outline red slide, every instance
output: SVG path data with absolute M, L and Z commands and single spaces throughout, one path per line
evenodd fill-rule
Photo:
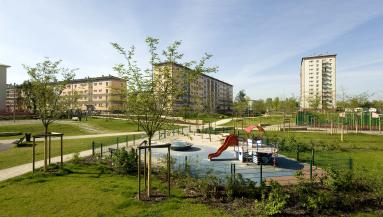
M 208 155 L 208 159 L 216 158 L 216 157 L 220 156 L 222 152 L 226 150 L 229 146 L 234 145 L 238 145 L 238 139 L 236 135 L 234 135 L 230 134 L 232 135 L 227 136 L 223 144 L 215 153 L 211 153 Z

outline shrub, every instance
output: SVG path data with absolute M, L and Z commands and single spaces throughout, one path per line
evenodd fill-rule
M 288 200 L 290 196 L 283 190 L 282 186 L 278 184 L 279 183 L 273 181 L 272 183 L 271 181 L 270 191 L 267 196 L 264 193 L 262 196 L 262 200 L 260 201 L 255 200 L 255 208 L 258 213 L 262 215 L 272 216 L 275 215 L 281 214 L 286 207 Z
M 209 175 L 205 178 L 200 180 L 199 184 L 199 188 L 203 197 L 206 198 L 221 198 L 224 196 L 223 189 L 223 184 L 221 179 L 217 177 L 212 175 Z
M 138 158 L 134 149 L 132 147 L 130 151 L 127 151 L 125 148 L 121 148 L 116 151 L 112 157 L 112 161 L 113 169 L 116 173 L 121 174 L 131 174 L 137 172 L 137 168 Z
M 232 176 L 227 177 L 226 184 L 225 188 L 226 194 L 229 198 L 233 199 L 237 197 L 254 198 L 259 197 L 261 194 L 261 188 L 256 188 L 256 183 L 249 179 L 244 179 L 241 174 L 236 174 L 235 176 L 231 177 Z
M 74 153 L 73 156 L 73 160 L 72 158 L 73 163 L 77 164 L 78 163 L 81 161 L 79 154 L 80 153 Z

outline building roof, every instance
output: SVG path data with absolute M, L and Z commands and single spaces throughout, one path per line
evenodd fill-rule
M 324 58 L 332 57 L 336 57 L 337 54 L 328 54 L 324 55 L 320 54 L 315 56 L 302 57 L 301 63 L 302 61 L 303 63 L 303 60 L 311 59 Z
M 0 63 L 0 66 L 6 67 L 10 67 L 11 66 Z
M 94 77 L 89 77 L 81 79 L 75 79 L 69 82 L 72 83 L 82 83 L 91 82 L 106 81 L 111 80 L 126 81 L 123 79 L 115 76 L 110 75 L 106 76 Z
M 155 64 L 156 66 L 160 66 L 168 64 L 173 64 L 177 66 L 188 70 L 193 70 L 185 66 L 178 63 L 166 61 L 164 62 L 163 62 Z M 218 79 L 213 77 L 206 74 L 201 74 L 204 76 L 209 78 L 223 83 L 230 86 L 234 86 L 233 85 Z

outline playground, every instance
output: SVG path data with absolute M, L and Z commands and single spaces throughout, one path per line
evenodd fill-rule
M 243 178 L 251 180 L 257 183 L 273 180 L 279 181 L 282 184 L 291 184 L 297 181 L 295 177 L 296 172 L 303 169 L 307 171 L 308 165 L 286 157 L 286 156 L 278 154 L 278 149 L 276 144 L 270 144 L 263 136 L 265 132 L 263 128 L 251 125 L 247 129 L 249 139 L 232 134 L 227 133 L 213 134 L 209 135 L 203 134 L 186 133 L 173 136 L 158 141 L 159 144 L 166 143 L 179 145 L 180 141 L 191 145 L 189 149 L 171 150 L 171 156 L 173 160 L 172 170 L 188 174 L 196 178 L 203 178 L 208 175 L 214 175 L 223 179 L 234 174 L 241 174 Z M 167 150 L 157 149 L 153 149 L 154 165 L 161 163 L 161 159 L 165 158 Z M 255 133 L 256 129 L 261 133 Z M 257 134 L 261 135 L 256 137 Z

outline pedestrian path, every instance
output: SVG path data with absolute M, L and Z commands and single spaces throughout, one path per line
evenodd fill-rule
M 95 138 L 103 137 L 120 136 L 131 135 L 138 134 L 142 134 L 145 132 L 141 132 L 137 131 L 138 132 L 123 132 L 113 133 L 95 134 L 80 135 L 74 136 L 65 136 L 64 134 L 64 139 L 67 140 L 76 139 Z M 0 144 L 6 144 L 14 142 L 17 139 L 12 139 L 8 140 L 0 140 Z M 39 138 L 35 140 L 38 141 L 44 141 L 44 138 Z M 55 137 L 50 140 L 60 140 L 60 138 L 56 137 Z
M 0 181 L 2 181 L 22 175 L 27 173 L 32 172 L 32 163 L 26 163 L 28 164 L 24 164 L 17 166 L 1 170 L 0 171 Z M 87 150 L 79 152 L 79 157 L 84 157 L 92 155 L 92 149 L 88 150 Z M 65 162 L 69 161 L 73 159 L 76 153 L 71 153 L 63 156 L 63 161 Z M 44 166 L 44 160 L 40 160 L 35 162 L 35 168 L 39 168 Z M 61 160 L 61 156 L 58 156 L 51 158 L 51 163 L 59 163 Z M 104 150 L 108 150 L 108 148 L 117 148 L 117 144 L 116 144 L 104 147 Z M 147 138 L 142 138 L 144 139 L 136 140 L 136 144 L 139 144 Z M 98 148 L 97 150 L 96 148 L 96 153 L 100 153 L 100 148 Z M 102 152 L 105 153 L 105 151 Z

